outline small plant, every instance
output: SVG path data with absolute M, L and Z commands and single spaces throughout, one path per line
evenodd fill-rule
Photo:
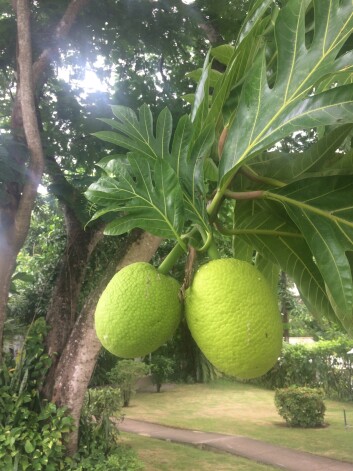
M 118 433 L 117 427 L 117 423 L 121 418 L 121 394 L 119 389 L 108 387 L 102 388 L 94 388 L 87 391 L 81 416 L 80 437 L 80 451 L 89 454 L 98 448 L 101 448 L 105 454 L 109 453 L 111 449 L 115 447 Z
M 93 470 L 98 471 L 133 471 L 142 469 L 142 464 L 138 459 L 134 451 L 127 447 L 118 443 L 118 421 L 122 419 L 121 409 L 122 403 L 120 389 L 109 387 L 93 388 L 87 391 L 81 417 L 79 449 L 77 454 L 72 459 L 71 466 L 64 469 L 75 471 L 89 471 Z
M 38 319 L 29 329 L 25 344 L 17 359 L 7 358 L 0 367 L 0 456 L 1 470 L 6 471 L 42 470 L 53 471 L 67 469 L 67 461 L 65 457 L 65 435 L 73 429 L 73 419 L 68 417 L 64 408 L 59 408 L 54 404 L 40 399 L 39 391 L 47 370 L 50 365 L 50 358 L 43 351 L 43 340 L 46 330 L 44 319 Z
M 129 405 L 132 396 L 135 392 L 135 385 L 137 380 L 143 376 L 148 373 L 148 366 L 144 363 L 139 361 L 129 360 L 119 360 L 114 368 L 108 373 L 108 377 L 111 383 L 119 387 L 122 395 L 123 401 L 123 406 L 126 407 Z
M 151 362 L 150 367 L 152 374 L 152 382 L 156 387 L 156 391 L 160 392 L 163 383 L 169 380 L 171 376 L 175 370 L 175 361 L 171 358 L 164 356 L 160 355 L 156 355 L 152 357 L 152 364 Z
M 321 389 L 317 389 L 305 387 L 298 387 L 292 386 L 292 387 L 281 389 L 277 389 L 275 395 L 275 404 L 279 413 L 286 421 L 288 425 L 295 427 L 301 427 L 306 428 L 324 426 L 324 416 L 326 408 L 324 402 L 324 393 Z

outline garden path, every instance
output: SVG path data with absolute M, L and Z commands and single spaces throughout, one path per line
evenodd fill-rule
M 175 428 L 148 422 L 129 419 L 125 418 L 119 425 L 119 430 L 124 432 L 135 433 L 144 436 L 184 444 L 192 445 L 202 449 L 214 451 L 225 452 L 246 458 L 250 460 L 276 467 L 283 470 L 292 471 L 353 471 L 353 464 L 339 461 L 305 452 L 298 451 L 281 446 L 277 446 L 247 437 L 234 435 L 230 435 Z M 352 438 L 352 450 L 353 448 L 353 436 Z

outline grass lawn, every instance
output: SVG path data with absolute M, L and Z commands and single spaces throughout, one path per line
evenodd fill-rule
M 144 471 L 181 471 L 190 470 L 211 471 L 215 470 L 220 471 L 275 471 L 276 468 L 260 464 L 241 458 L 222 453 L 217 453 L 210 451 L 205 451 L 192 447 L 158 440 L 132 434 L 121 433 L 122 442 L 131 446 L 137 453 L 140 459 L 145 464 Z
M 335 401 L 326 400 L 326 427 L 314 429 L 303 429 L 287 427 L 284 421 L 278 414 L 274 405 L 274 392 L 250 385 L 220 380 L 211 384 L 179 385 L 174 385 L 163 390 L 159 394 L 154 392 L 141 392 L 134 396 L 129 407 L 123 410 L 127 418 L 147 421 L 184 428 L 247 436 L 268 442 L 341 460 L 353 462 L 353 428 L 345 430 L 343 419 L 343 408 L 345 408 L 350 421 L 353 422 L 353 403 L 342 403 Z

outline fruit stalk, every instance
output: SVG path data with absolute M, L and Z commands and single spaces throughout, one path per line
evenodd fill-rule
M 157 270 L 161 273 L 165 275 L 167 275 L 169 272 L 173 267 L 184 252 L 184 251 L 183 247 L 179 244 L 177 243 L 171 251 L 160 265 Z
M 215 260 L 220 258 L 218 250 L 216 245 L 213 239 L 209 246 L 207 251 L 208 255 L 209 256 L 211 260 Z

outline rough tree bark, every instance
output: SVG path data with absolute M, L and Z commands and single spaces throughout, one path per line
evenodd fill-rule
M 45 49 L 34 64 L 32 60 L 30 21 L 30 12 L 28 0 L 14 0 L 13 4 L 17 19 L 18 53 L 17 61 L 18 65 L 18 78 L 16 95 L 12 112 L 11 125 L 13 136 L 17 139 L 26 139 L 30 157 L 26 173 L 27 177 L 25 183 L 21 185 L 17 182 L 9 182 L 6 187 L 7 195 L 6 201 L 0 201 L 0 253 L 4 256 L 0 256 L 0 360 L 2 355 L 3 330 L 6 317 L 6 310 L 11 280 L 17 256 L 27 236 L 31 215 L 39 184 L 44 170 L 44 161 L 43 150 L 37 120 L 35 102 L 35 86 L 49 62 L 52 54 L 56 48 L 55 43 L 66 35 L 75 20 L 78 13 L 89 0 L 72 0 L 66 10 L 54 33 L 53 46 Z M 26 162 L 17 161 L 24 167 Z
M 46 319 L 49 329 L 46 339 L 46 349 L 52 360 L 52 364 L 47 375 L 42 392 L 47 399 L 51 398 L 54 384 L 55 372 L 61 354 L 67 342 L 78 316 L 78 305 L 82 287 L 92 252 L 103 237 L 103 223 L 93 224 L 86 228 L 85 223 L 79 215 L 86 214 L 86 204 L 82 201 L 82 195 L 66 179 L 60 167 L 54 159 L 47 159 L 47 170 L 53 183 L 60 186 L 61 190 L 66 196 L 67 200 L 62 197 L 58 196 L 63 210 L 66 230 L 66 245 L 63 255 L 60 260 L 59 270 L 46 315 Z
M 24 133 L 30 156 L 30 162 L 28 168 L 28 176 L 25 184 L 20 192 L 17 185 L 9 185 L 7 189 L 9 194 L 8 204 L 2 213 L 0 220 L 1 226 L 0 250 L 4 255 L 0 262 L 0 283 L 1 287 L 0 296 L 0 359 L 2 353 L 3 331 L 6 315 L 6 308 L 12 274 L 14 270 L 17 255 L 24 242 L 28 232 L 31 214 L 37 192 L 37 188 L 42 176 L 44 168 L 44 159 L 41 139 L 36 116 L 32 69 L 32 57 L 29 6 L 27 0 L 17 0 L 16 6 L 18 41 L 18 70 L 20 81 L 17 90 L 17 101 L 20 105 Z
M 46 349 L 53 362 L 46 378 L 44 387 L 42 392 L 47 399 L 51 397 L 54 384 L 56 367 L 60 358 L 60 356 L 68 340 L 78 316 L 78 304 L 82 286 L 90 258 L 94 249 L 103 236 L 102 230 L 94 229 L 84 230 L 81 224 L 76 218 L 71 209 L 66 207 L 64 210 L 65 216 L 67 235 L 67 239 L 65 251 L 60 262 L 60 268 L 46 316 L 47 325 L 49 326 L 49 330 L 46 340 Z
M 115 272 L 132 263 L 139 261 L 149 261 L 159 247 L 161 239 L 144 232 L 137 230 L 131 233 L 124 248 L 124 254 L 118 263 L 111 262 L 99 284 L 95 290 L 91 292 L 84 305 L 65 348 L 62 354 L 56 369 L 55 382 L 52 401 L 59 405 L 65 405 L 74 419 L 77 429 L 68 436 L 68 454 L 76 453 L 78 442 L 78 427 L 84 398 L 101 346 L 94 329 L 94 314 L 96 305 L 101 294 Z

